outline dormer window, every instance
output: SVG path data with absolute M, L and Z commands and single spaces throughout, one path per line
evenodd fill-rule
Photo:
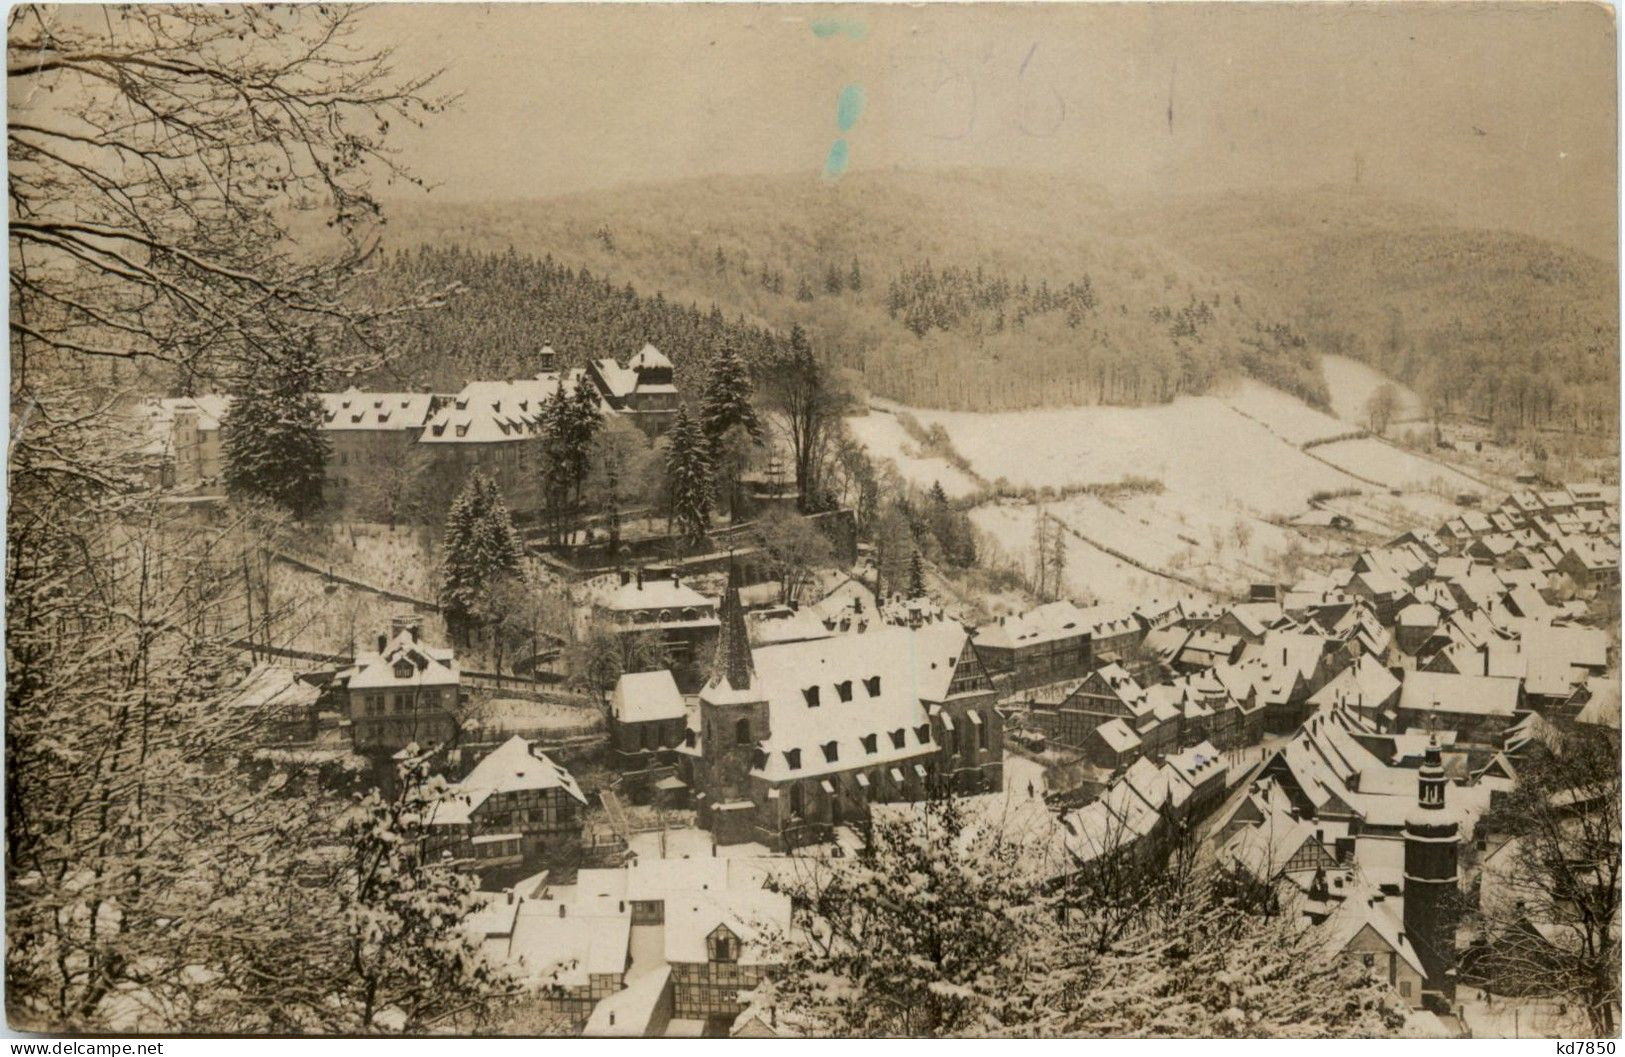
M 734 963 L 738 961 L 740 953 L 740 940 L 725 926 L 719 925 L 707 938 L 708 957 L 712 962 Z
M 928 723 L 917 727 L 915 730 L 918 741 L 921 745 L 930 744 L 930 727 Z
M 816 685 L 804 688 L 802 692 L 808 708 L 817 708 L 820 704 L 820 687 Z
M 892 741 L 894 748 L 901 749 L 904 747 L 905 733 L 905 729 L 899 728 L 890 732 L 890 737 Z
M 852 701 L 852 696 L 853 688 L 851 679 L 834 684 L 840 701 L 844 703 Z
M 393 673 L 395 678 L 403 680 L 411 678 L 415 671 L 415 666 L 407 659 L 403 657 L 395 662 L 393 666 Z
M 759 748 L 753 752 L 752 761 L 752 767 L 756 770 L 762 770 L 767 766 L 768 758 L 768 752 Z
M 861 740 L 866 753 L 874 755 L 877 751 L 877 743 L 878 735 L 871 732 L 871 734 L 863 736 Z
M 881 676 L 876 675 L 863 680 L 866 691 L 870 697 L 878 697 L 880 694 Z
M 822 750 L 827 763 L 833 763 L 838 761 L 838 746 L 837 742 L 833 740 L 822 745 Z
M 801 752 L 799 748 L 797 749 L 788 750 L 783 753 L 788 767 L 791 770 L 796 770 L 800 768 L 801 764 Z

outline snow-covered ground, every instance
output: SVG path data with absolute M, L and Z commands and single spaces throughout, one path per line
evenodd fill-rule
M 1373 391 L 1384 383 L 1391 383 L 1400 395 L 1399 408 L 1394 418 L 1401 421 L 1421 415 L 1420 400 L 1412 390 L 1363 363 L 1338 355 L 1322 355 L 1322 370 L 1330 392 L 1333 411 L 1338 418 L 1357 424 L 1363 424 L 1366 405 Z
M 977 482 L 941 457 L 924 455 L 894 415 L 883 411 L 871 411 L 866 414 L 848 418 L 848 425 L 854 437 L 874 454 L 882 454 L 896 464 L 900 473 L 907 479 L 927 487 L 934 482 L 939 482 L 949 497 L 958 498 L 976 491 Z
M 875 401 L 877 407 L 906 411 L 926 427 L 941 425 L 977 476 L 1021 488 L 1062 488 L 1116 483 L 1132 477 L 1158 480 L 1162 492 L 1103 498 L 1087 494 L 1045 504 L 1045 511 L 1067 527 L 1067 590 L 1076 597 L 1107 602 L 1189 594 L 1195 588 L 1231 593 L 1252 581 L 1277 577 L 1284 563 L 1360 545 L 1359 537 L 1341 539 L 1325 530 L 1301 531 L 1278 524 L 1310 509 L 1312 499 L 1352 518 L 1358 531 L 1387 536 L 1453 516 L 1457 494 L 1486 492 L 1484 486 L 1449 466 L 1371 437 L 1302 447 L 1310 442 L 1345 436 L 1359 427 L 1364 402 L 1383 377 L 1355 361 L 1328 357 L 1328 381 L 1341 419 L 1250 379 L 1238 380 L 1213 393 L 1149 407 L 1078 407 L 989 414 L 906 408 Z M 882 410 L 849 421 L 873 455 L 893 460 L 903 475 L 923 487 L 940 480 L 951 495 L 968 494 L 975 482 L 941 459 L 923 457 L 896 419 Z M 970 516 L 1006 559 L 1029 564 L 1037 507 L 1026 501 L 1008 500 L 980 504 Z M 1415 395 L 1401 388 L 1402 406 L 1415 409 Z

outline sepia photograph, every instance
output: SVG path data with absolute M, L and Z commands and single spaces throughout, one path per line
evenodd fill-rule
M 5 545 L 5 1007 L 9 1053 L 165 1055 L 230 1045 L 429 1046 L 460 1039 L 957 1039 L 1615 1040 L 1621 1035 L 1620 106 L 1617 8 L 1587 1 L 978 3 L 17 4 L 8 8 L 9 382 Z

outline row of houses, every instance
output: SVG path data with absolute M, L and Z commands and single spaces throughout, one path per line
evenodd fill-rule
M 544 876 L 523 881 L 506 892 L 485 894 L 486 905 L 466 923 L 485 955 L 529 987 L 537 1006 L 566 1020 L 585 1036 L 636 1037 L 726 1035 L 743 1007 L 740 996 L 756 986 L 790 924 L 790 900 L 763 887 L 773 870 L 793 865 L 781 859 L 714 857 L 642 860 L 614 869 L 580 869 L 571 884 L 550 884 Z

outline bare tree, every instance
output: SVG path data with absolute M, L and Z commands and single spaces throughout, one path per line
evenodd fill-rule
M 392 122 L 415 122 L 446 104 L 427 93 L 434 74 L 401 78 L 391 69 L 389 50 L 365 49 L 353 40 L 360 9 L 347 7 L 24 7 L 13 9 L 8 20 L 8 142 L 14 387 L 26 387 L 40 356 L 125 360 L 153 357 L 174 364 L 179 385 L 209 380 L 267 349 L 297 345 L 377 350 L 373 329 L 400 308 L 359 309 L 344 302 L 344 284 L 377 245 L 378 208 L 369 191 L 373 172 L 411 181 L 384 144 Z M 311 232 L 291 232 L 287 221 L 294 212 L 315 223 Z
M 1384 382 L 1373 391 L 1367 401 L 1364 409 L 1368 428 L 1380 437 L 1385 434 L 1399 408 L 1400 400 L 1398 390 L 1392 383 Z
M 1487 942 L 1475 970 L 1494 991 L 1557 997 L 1584 1009 L 1597 1035 L 1615 1035 L 1620 1002 L 1621 784 L 1617 741 L 1594 734 L 1569 734 L 1549 753 L 1540 753 L 1520 764 L 1520 783 L 1490 822 L 1510 835 L 1511 842 L 1486 863 L 1479 920 Z

